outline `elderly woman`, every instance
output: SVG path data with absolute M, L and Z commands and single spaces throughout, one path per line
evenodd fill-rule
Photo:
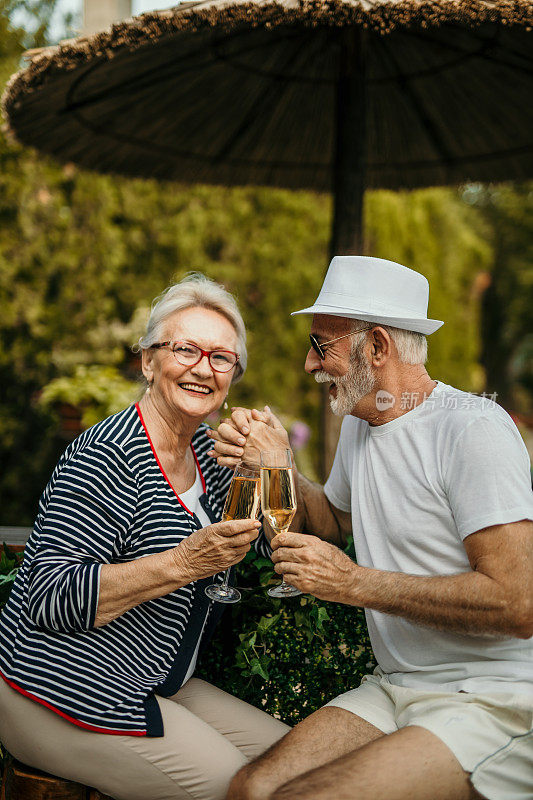
M 0 621 L 0 739 L 12 754 L 29 765 L 94 787 L 118 800 L 215 800 L 223 798 L 232 775 L 243 765 L 271 745 L 289 729 L 283 723 L 192 676 L 200 647 L 208 640 L 222 607 L 209 601 L 203 589 L 214 580 L 212 576 L 241 561 L 255 539 L 266 555 L 268 546 L 254 519 L 219 522 L 232 472 L 208 456 L 211 445 L 203 419 L 223 405 L 231 384 L 243 374 L 246 365 L 245 328 L 234 299 L 220 286 L 197 274 L 169 288 L 153 307 L 145 337 L 141 338 L 142 367 L 148 386 L 140 402 L 88 429 L 65 450 L 41 498 L 38 516 L 12 593 Z

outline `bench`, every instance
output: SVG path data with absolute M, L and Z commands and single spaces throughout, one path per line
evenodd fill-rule
M 94 788 L 84 786 L 78 783 L 55 776 L 26 765 L 9 757 L 5 764 L 0 795 L 0 800 L 114 800 L 108 796 L 102 794 Z
M 5 542 L 14 552 L 22 552 L 32 531 L 32 528 L 24 527 L 0 526 L 0 545 Z

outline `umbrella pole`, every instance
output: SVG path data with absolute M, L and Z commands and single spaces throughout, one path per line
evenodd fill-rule
M 345 28 L 340 31 L 339 38 L 340 53 L 336 103 L 336 129 L 334 162 L 333 195 L 334 201 L 332 231 L 329 250 L 330 258 L 336 255 L 358 255 L 364 253 L 363 206 L 366 175 L 366 67 L 365 50 L 367 31 L 356 28 Z M 322 479 L 326 479 L 332 465 L 339 435 L 341 418 L 333 415 L 330 409 L 326 384 L 322 399 L 321 419 L 322 439 L 322 456 L 321 463 Z

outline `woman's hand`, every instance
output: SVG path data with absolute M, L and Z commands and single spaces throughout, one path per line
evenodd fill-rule
M 211 576 L 228 568 L 240 562 L 249 550 L 252 542 L 258 537 L 260 526 L 259 520 L 251 519 L 226 521 L 213 524 L 194 532 L 173 549 L 172 554 L 180 575 L 188 576 L 190 582 Z
M 234 468 L 242 459 L 259 463 L 259 454 L 261 450 L 269 450 L 290 448 L 288 435 L 280 421 L 272 412 L 267 405 L 262 412 L 255 409 L 234 408 L 230 419 L 223 420 L 216 431 L 208 432 L 213 442 L 213 449 L 209 454 L 216 457 L 219 465 Z

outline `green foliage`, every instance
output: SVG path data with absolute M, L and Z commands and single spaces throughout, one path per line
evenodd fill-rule
M 531 400 L 533 393 L 533 335 L 531 329 L 531 310 L 533 306 L 533 181 L 519 185 L 492 186 L 472 185 L 465 190 L 464 198 L 478 213 L 487 231 L 493 255 L 485 279 L 486 288 L 482 300 L 482 342 L 481 361 L 486 372 L 488 388 L 498 393 L 499 401 L 519 411 L 531 414 Z
M 317 436 L 319 415 L 319 393 L 313 380 L 303 372 L 309 319 L 289 317 L 289 312 L 314 300 L 325 266 L 330 213 L 330 200 L 310 194 L 256 189 L 180 188 L 80 174 L 70 168 L 58 169 L 30 154 L 13 150 L 4 143 L 6 168 L 0 177 L 0 298 L 2 302 L 0 376 L 8 397 L 0 405 L 0 452 L 7 465 L 5 483 L 0 485 L 4 524 L 31 524 L 40 492 L 64 443 L 58 439 L 52 405 L 38 402 L 40 392 L 53 381 L 61 379 L 61 398 L 73 402 L 84 379 L 80 368 L 114 368 L 130 379 L 128 348 L 141 334 L 151 298 L 192 267 L 225 284 L 239 299 L 249 334 L 250 367 L 243 381 L 232 387 L 229 403 L 261 406 L 268 401 L 276 412 L 307 421 L 312 430 L 310 472 L 318 472 Z M 461 201 L 452 191 L 440 190 L 443 204 L 439 207 L 437 190 L 397 196 L 385 192 L 368 196 L 369 237 L 373 252 L 407 262 L 429 275 L 433 284 L 431 312 L 447 320 L 446 327 L 431 339 L 431 367 L 436 376 L 468 389 L 479 389 L 477 302 L 471 291 L 477 252 L 484 267 L 485 246 L 462 218 Z M 114 404 L 86 398 L 85 421 L 94 421 Z M 450 245 L 448 260 L 438 261 L 440 227 Z M 416 260 L 410 259 L 406 239 L 416 240 Z M 44 398 L 56 393 L 55 382 Z M 31 460 L 19 456 L 31 451 Z M 113 382 L 118 389 L 118 372 Z
M 480 340 L 479 295 L 476 291 L 476 277 L 490 267 L 492 252 L 477 214 L 472 208 L 462 202 L 456 190 L 440 188 L 414 192 L 396 192 L 382 191 L 369 193 L 366 205 L 368 224 L 368 251 L 379 257 L 392 259 L 409 266 L 425 275 L 430 285 L 430 299 L 428 316 L 445 321 L 445 325 L 429 338 L 429 352 L 428 371 L 434 377 L 468 391 L 481 392 L 484 386 L 484 374 L 479 363 Z
M 22 555 L 13 551 L 4 542 L 0 554 L 0 611 L 6 603 L 22 559 Z
M 130 405 L 138 398 L 140 391 L 140 384 L 125 379 L 114 366 L 85 366 L 81 365 L 75 368 L 73 375 L 57 378 L 51 381 L 42 391 L 39 402 L 45 408 L 52 407 L 59 402 L 69 403 L 82 410 L 82 424 L 86 428 Z
M 0 382 L 2 389 L 0 400 L 0 460 L 3 468 L 0 483 L 0 499 L 3 523 L 19 525 L 31 524 L 35 515 L 38 497 L 64 444 L 57 435 L 57 424 L 52 413 L 44 412 L 36 403 L 36 394 L 53 375 L 49 357 L 50 348 L 36 306 L 25 307 L 25 303 L 32 304 L 33 298 L 27 287 L 33 277 L 31 265 L 18 257 L 22 255 L 19 247 L 26 234 L 19 222 L 19 210 L 24 210 L 35 157 L 25 153 L 19 146 L 8 143 L 0 133 L 0 295 L 3 311 L 0 327 Z M 25 2 L 17 0 L 1 0 L 0 5 L 0 84 L 4 84 L 11 73 L 17 69 L 23 48 L 44 45 L 49 20 L 55 4 L 52 0 Z M 21 11 L 25 13 L 26 29 L 12 22 L 13 14 Z
M 363 610 L 352 607 L 320 601 L 308 595 L 279 601 L 266 595 L 267 586 L 280 581 L 269 560 L 250 553 L 238 567 L 236 581 L 243 595 L 243 601 L 228 608 L 214 638 L 200 660 L 197 674 L 256 706 L 293 725 L 323 705 L 331 698 L 358 685 L 363 675 L 373 669 L 375 662 L 370 645 Z

